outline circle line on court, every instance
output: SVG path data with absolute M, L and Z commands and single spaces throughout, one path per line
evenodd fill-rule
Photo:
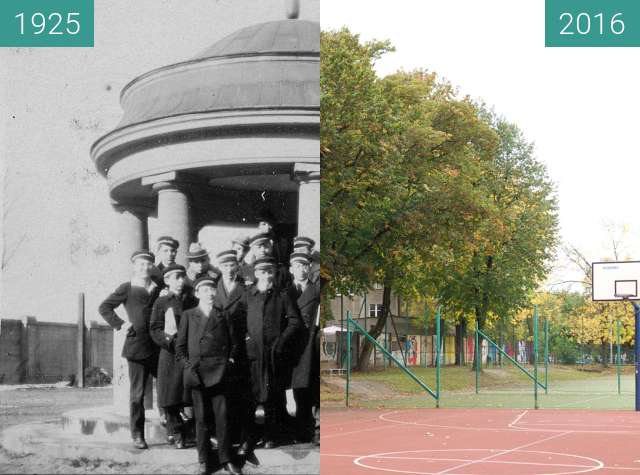
M 434 475 L 440 473 L 447 473 L 452 470 L 460 467 L 454 466 L 449 469 L 434 471 L 419 471 L 368 465 L 369 459 L 382 460 L 411 461 L 420 461 L 422 467 L 425 461 L 440 462 L 466 462 L 470 464 L 511 465 L 518 466 L 522 468 L 526 466 L 537 467 L 552 467 L 562 470 L 569 468 L 574 468 L 578 470 L 562 471 L 535 472 L 539 475 L 574 475 L 591 472 L 603 468 L 605 464 L 601 461 L 590 457 L 559 452 L 486 448 L 482 449 L 459 448 L 455 449 L 427 449 L 389 452 L 385 452 L 360 456 L 353 460 L 354 464 L 363 468 L 396 473 L 402 473 L 420 475 Z M 550 455 L 592 462 L 589 464 L 578 464 L 529 461 L 499 460 L 485 460 L 481 457 L 477 458 L 421 457 L 411 457 L 401 456 L 405 454 L 411 454 L 446 453 L 464 453 L 473 452 L 488 453 L 490 457 L 503 455 L 522 454 L 538 456 L 545 459 Z

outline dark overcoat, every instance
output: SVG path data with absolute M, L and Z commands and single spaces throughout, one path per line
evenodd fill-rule
M 230 330 L 235 333 L 232 337 L 237 344 L 231 356 L 237 364 L 242 364 L 246 362 L 246 351 L 245 340 L 247 320 L 247 314 L 245 294 L 247 289 L 241 276 L 237 276 L 235 280 L 235 286 L 232 290 L 228 291 L 225 286 L 222 278 L 218 281 L 216 295 L 214 299 L 214 305 L 219 308 L 222 312 L 229 325 Z
M 237 344 L 233 332 L 219 307 L 214 306 L 207 317 L 198 306 L 182 313 L 176 344 L 176 358 L 184 362 L 183 381 L 185 388 L 190 389 L 215 386 L 224 381 L 226 370 L 230 364 L 229 357 L 237 352 Z
M 313 282 L 308 281 L 305 289 L 301 292 L 293 285 L 290 290 L 295 297 L 304 327 L 299 342 L 297 360 L 293 369 L 292 376 L 291 387 L 295 389 L 312 387 L 315 382 L 319 377 L 319 348 L 317 345 L 317 337 L 318 327 L 316 323 L 318 309 L 320 302 L 320 286 L 319 281 Z
M 302 325 L 299 312 L 295 302 L 287 290 L 281 290 L 276 287 L 263 292 L 259 291 L 256 286 L 251 286 L 246 293 L 247 321 L 247 331 L 245 340 L 247 355 L 250 361 L 252 388 L 254 396 L 259 403 L 267 400 L 272 391 L 285 390 L 290 381 L 291 373 L 291 355 L 294 351 L 294 341 L 298 336 Z
M 114 311 L 117 307 L 123 304 L 126 310 L 128 319 L 132 324 L 127 333 L 121 356 L 130 360 L 142 360 L 152 357 L 157 357 L 158 349 L 150 337 L 149 330 L 150 319 L 152 307 L 160 292 L 160 286 L 154 282 L 149 290 L 139 286 L 133 286 L 130 282 L 126 282 L 121 285 L 101 303 L 98 310 L 103 319 L 113 328 L 119 330 L 124 322 Z
M 186 294 L 179 296 L 171 293 L 158 298 L 153 306 L 150 323 L 150 334 L 153 341 L 160 349 L 158 365 L 157 390 L 158 406 L 163 407 L 185 404 L 183 381 L 183 362 L 175 359 L 175 345 L 177 334 L 170 335 L 164 332 L 165 324 L 165 318 L 171 309 L 175 319 L 176 326 L 178 329 L 183 311 L 196 306 L 198 301 Z

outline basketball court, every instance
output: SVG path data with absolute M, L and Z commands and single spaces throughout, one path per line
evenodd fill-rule
M 414 409 L 408 410 L 324 410 L 322 415 L 321 454 L 322 473 L 349 474 L 371 474 L 375 473 L 468 475 L 473 474 L 526 474 L 564 475 L 596 472 L 600 474 L 640 473 L 640 414 L 632 411 L 601 411 L 494 409 Z
M 357 401 L 366 407 L 358 409 L 323 409 L 321 426 L 321 462 L 323 472 L 339 474 L 363 474 L 384 473 L 432 475 L 517 474 L 567 475 L 594 472 L 601 474 L 640 473 L 640 395 L 631 388 L 631 377 L 625 385 L 628 391 L 623 391 L 618 367 L 616 396 L 612 380 L 580 382 L 585 386 L 553 384 L 553 391 L 548 391 L 546 344 L 544 354 L 545 370 L 543 380 L 538 373 L 538 310 L 536 305 L 533 314 L 533 373 L 505 354 L 509 361 L 533 382 L 533 409 L 522 409 L 524 401 L 515 394 L 480 391 L 480 367 L 476 364 L 476 392 L 470 395 L 443 394 L 440 387 L 441 374 L 440 343 L 436 344 L 436 389 L 430 388 L 347 315 L 347 328 L 363 335 L 427 393 L 421 397 L 441 408 L 424 408 L 424 402 L 399 401 L 398 409 L 393 409 L 394 401 Z M 640 262 L 593 263 L 593 301 L 621 301 L 620 306 L 639 299 Z M 638 374 L 640 321 L 636 313 L 636 389 L 640 382 Z M 347 364 L 345 402 L 349 408 L 349 385 L 352 367 Z M 347 331 L 347 361 L 350 362 L 351 334 Z M 436 342 L 440 341 L 439 310 L 436 319 Z M 635 411 L 618 409 L 632 406 L 629 396 L 635 396 Z M 482 407 L 484 403 L 499 404 L 501 408 Z M 478 333 L 495 345 L 476 327 L 476 343 Z M 478 352 L 474 361 L 481 361 Z

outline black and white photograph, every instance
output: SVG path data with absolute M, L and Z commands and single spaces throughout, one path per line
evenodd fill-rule
M 94 45 L 90 47 L 0 47 L 0 172 L 2 216 L 0 294 L 0 473 L 144 473 L 319 474 L 320 464 L 320 0 L 94 0 Z

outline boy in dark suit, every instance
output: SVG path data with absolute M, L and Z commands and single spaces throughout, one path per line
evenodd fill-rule
M 318 324 L 316 320 L 320 301 L 320 290 L 319 281 L 310 281 L 310 258 L 308 254 L 303 252 L 294 252 L 290 257 L 290 271 L 293 277 L 291 289 L 299 309 L 304 327 L 299 343 L 297 355 L 298 359 L 292 373 L 292 385 L 293 393 L 296 404 L 296 439 L 301 442 L 309 442 L 317 437 L 315 433 L 316 422 L 313 413 L 313 407 L 319 408 L 319 348 L 317 344 Z
M 158 349 L 151 339 L 149 331 L 150 318 L 152 307 L 160 292 L 160 288 L 151 277 L 154 259 L 154 254 L 146 250 L 135 251 L 131 257 L 133 265 L 133 276 L 131 280 L 122 284 L 100 304 L 98 311 L 107 323 L 116 330 L 124 329 L 127 335 L 122 352 L 122 357 L 126 358 L 128 363 L 130 384 L 130 429 L 135 448 L 147 449 L 144 433 L 145 412 L 144 403 L 144 390 L 150 374 L 155 377 L 157 373 Z M 129 320 L 127 323 L 117 315 L 115 309 L 122 304 L 124 305 Z
M 217 285 L 215 300 L 215 305 L 221 308 L 226 318 L 239 333 L 238 342 L 241 346 L 238 359 L 229 375 L 232 382 L 230 396 L 229 413 L 232 419 L 239 422 L 233 435 L 234 441 L 240 442 L 239 456 L 248 457 L 251 462 L 255 463 L 251 456 L 254 443 L 254 421 L 255 407 L 252 397 L 248 362 L 244 345 L 247 314 L 245 294 L 246 290 L 244 280 L 239 274 L 238 253 L 233 249 L 220 252 L 216 255 L 217 263 L 222 275 Z
M 209 276 L 203 276 L 194 283 L 195 294 L 199 301 L 198 306 L 183 313 L 180 323 L 176 345 L 177 358 L 184 362 L 184 384 L 187 389 L 191 389 L 196 423 L 196 441 L 201 474 L 211 474 L 209 462 L 211 450 L 209 428 L 211 420 L 215 419 L 215 428 L 218 444 L 218 460 L 231 474 L 240 474 L 241 470 L 231 461 L 231 441 L 228 423 L 227 400 L 228 386 L 226 374 L 229 368 L 239 356 L 239 345 L 235 338 L 236 333 L 225 318 L 222 311 L 214 305 L 216 286 L 216 280 Z
M 183 381 L 183 364 L 175 359 L 175 342 L 181 318 L 184 311 L 197 305 L 197 300 L 192 296 L 184 292 L 186 271 L 183 266 L 176 264 L 169 264 L 163 271 L 165 285 L 168 287 L 168 293 L 158 298 L 153 307 L 150 324 L 150 333 L 153 340 L 160 349 L 158 365 L 157 388 L 157 394 L 158 406 L 165 410 L 167 421 L 167 438 L 170 443 L 175 443 L 177 449 L 184 448 L 184 426 L 180 420 L 180 412 L 185 404 Z

